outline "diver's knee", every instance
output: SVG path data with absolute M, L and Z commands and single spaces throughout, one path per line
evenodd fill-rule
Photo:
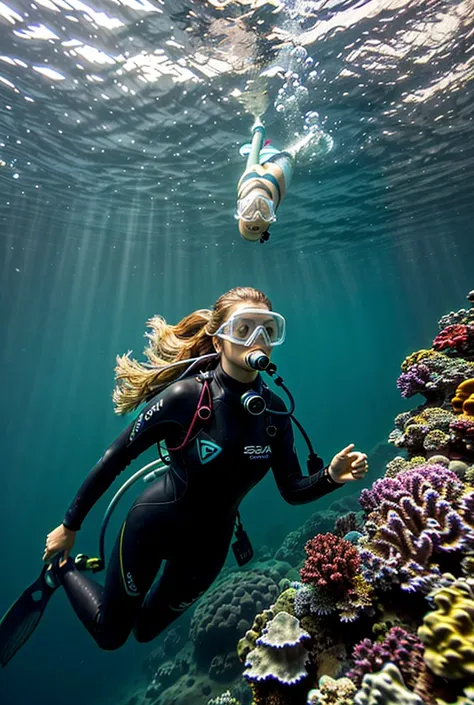
M 138 627 L 133 630 L 133 634 L 137 642 L 142 643 L 147 643 L 155 639 L 159 632 L 150 632 L 150 629 L 146 630 L 142 628 Z
M 99 648 L 105 651 L 113 651 L 117 650 L 123 646 L 126 642 L 129 634 L 121 634 L 107 635 L 103 634 L 101 635 L 95 635 L 95 639 L 97 644 Z

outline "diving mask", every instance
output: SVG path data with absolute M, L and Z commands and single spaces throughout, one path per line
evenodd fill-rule
M 249 193 L 247 196 L 237 201 L 237 212 L 234 218 L 248 222 L 262 220 L 269 224 L 276 221 L 276 217 L 274 209 L 273 201 L 269 198 L 262 195 Z
M 281 344 L 285 341 L 286 325 L 284 317 L 278 313 L 259 308 L 247 308 L 239 311 L 234 314 L 220 326 L 215 335 L 220 338 L 239 345 L 249 347 L 255 344 L 260 336 L 263 341 L 264 345 L 270 348 Z

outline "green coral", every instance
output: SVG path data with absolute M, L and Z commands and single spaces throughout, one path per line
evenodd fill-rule
M 423 444 L 424 449 L 430 452 L 434 451 L 438 451 L 447 446 L 450 440 L 450 435 L 439 429 L 435 429 L 428 432 L 424 439 Z
M 474 678 L 474 580 L 460 579 L 450 586 L 444 587 L 434 593 L 433 600 L 437 608 L 425 615 L 422 626 L 418 630 L 418 634 L 425 646 L 424 659 L 429 668 L 437 675 L 447 679 L 453 679 Z
M 402 372 L 407 372 L 412 365 L 417 364 L 427 357 L 435 357 L 441 355 L 432 349 L 422 349 L 412 353 L 406 357 L 401 366 Z
M 252 626 L 238 642 L 237 647 L 237 653 L 241 662 L 245 662 L 248 654 L 255 648 L 256 642 L 267 623 L 274 616 L 272 610 L 265 610 L 255 616 Z
M 294 616 L 294 602 L 295 596 L 297 592 L 296 588 L 292 588 L 290 587 L 283 591 L 278 597 L 275 603 L 271 608 L 274 615 L 275 615 L 279 612 L 283 611 L 288 613 Z
M 386 468 L 385 477 L 394 477 L 401 472 L 404 472 L 412 469 L 427 462 L 424 456 L 415 456 L 408 460 L 407 460 L 401 456 L 397 456 L 387 463 Z

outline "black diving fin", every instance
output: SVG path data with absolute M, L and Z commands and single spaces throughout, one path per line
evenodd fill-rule
M 52 576 L 45 576 L 49 566 L 45 565 L 36 581 L 29 586 L 13 604 L 0 622 L 0 663 L 3 668 L 31 636 L 39 623 L 51 596 L 59 585 Z

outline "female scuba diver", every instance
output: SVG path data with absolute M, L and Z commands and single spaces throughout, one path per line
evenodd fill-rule
M 238 221 L 239 232 L 244 239 L 263 243 L 270 238 L 269 228 L 271 223 L 276 221 L 276 210 L 281 202 L 290 184 L 293 171 L 295 154 L 288 151 L 281 151 L 264 142 L 265 136 L 265 129 L 260 119 L 256 118 L 252 128 L 252 143 L 243 145 L 240 150 L 240 154 L 247 157 L 246 168 L 238 183 L 237 192 L 237 210 L 235 217 Z
M 291 420 L 295 421 L 313 450 L 304 430 L 292 415 L 295 402 L 279 376 L 275 380 L 289 396 L 291 410 L 262 380 L 260 369 L 274 373 L 277 367 L 269 360 L 273 347 L 283 344 L 285 337 L 285 318 L 274 311 L 268 298 L 256 289 L 243 287 L 230 290 L 218 299 L 212 310 L 197 310 L 173 326 L 157 315 L 148 322 L 152 329 L 145 353 L 150 363 L 141 364 L 126 355 L 117 360 L 114 400 L 117 413 L 124 413 L 146 403 L 138 417 L 120 434 L 89 473 L 67 511 L 63 522 L 47 536 L 41 575 L 8 611 L 0 625 L 0 662 L 5 665 L 32 633 L 55 589 L 61 585 L 78 617 L 101 649 L 114 650 L 123 645 L 132 631 L 138 642 L 150 642 L 207 591 L 223 567 L 235 531 L 238 540 L 232 544 L 239 566 L 252 558 L 252 549 L 237 512 L 244 497 L 272 469 L 279 491 L 286 502 L 296 505 L 314 501 L 348 482 L 362 479 L 368 470 L 367 457 L 349 445 L 335 455 L 327 467 L 315 453 L 311 453 L 308 466 L 310 475 L 303 475 L 296 454 Z M 104 587 L 87 576 L 70 555 L 79 529 L 91 508 L 129 464 L 155 443 L 161 456 L 161 442 L 165 443 L 169 468 L 136 499 L 120 529 L 108 563 Z M 164 568 L 158 581 L 154 582 L 164 560 Z
M 252 127 L 252 143 L 244 144 L 240 149 L 240 154 L 247 157 L 246 168 L 237 185 L 237 209 L 235 217 L 238 221 L 239 232 L 245 240 L 264 243 L 270 238 L 269 227 L 276 220 L 276 212 L 290 185 L 297 155 L 308 145 L 318 143 L 320 147 L 328 151 L 332 148 L 332 138 L 315 126 L 296 142 L 284 150 L 280 150 L 265 141 L 265 128 L 257 116 Z

